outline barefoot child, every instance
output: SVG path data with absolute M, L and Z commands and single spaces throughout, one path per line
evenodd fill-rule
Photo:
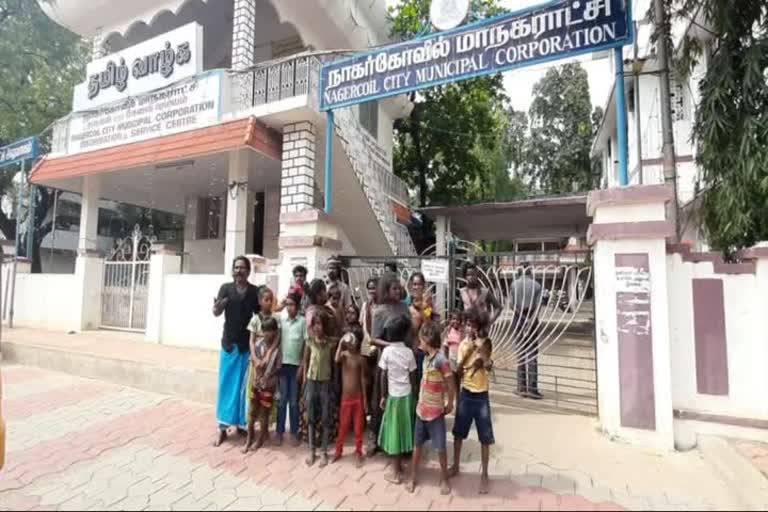
M 360 322 L 360 311 L 358 307 L 353 303 L 345 308 L 345 312 L 344 333 L 352 332 L 354 328 L 358 327 L 362 330 L 362 326 Z
M 458 373 L 461 380 L 461 388 L 453 431 L 454 439 L 454 460 L 450 476 L 459 475 L 462 444 L 467 437 L 474 421 L 481 446 L 482 473 L 479 494 L 487 494 L 489 489 L 488 467 L 490 446 L 494 443 L 494 438 L 489 397 L 489 372 L 492 368 L 492 343 L 483 334 L 487 325 L 487 315 L 479 313 L 475 310 L 470 310 L 466 313 L 467 337 L 461 344 L 458 353 Z
M 305 401 L 307 408 L 310 455 L 306 461 L 307 466 L 311 466 L 317 461 L 316 450 L 316 423 L 319 416 L 321 418 L 322 436 L 322 448 L 323 452 L 320 467 L 325 467 L 328 463 L 328 447 L 332 426 L 331 415 L 332 359 L 334 344 L 327 334 L 332 319 L 328 313 L 318 309 L 312 317 L 310 336 L 305 346 L 303 361 L 301 371 L 305 381 Z
M 272 317 L 274 308 L 274 295 L 271 289 L 263 285 L 258 292 L 259 308 L 259 312 L 252 316 L 247 328 L 250 333 L 249 344 L 250 353 L 246 384 L 245 386 L 246 420 L 246 425 L 257 419 L 252 418 L 252 409 L 251 404 L 254 403 L 253 382 L 255 382 L 254 371 L 254 349 L 263 340 L 263 322 Z M 247 428 L 244 432 L 247 436 Z
M 360 352 L 363 336 L 362 328 L 358 326 L 344 336 L 338 346 L 335 358 L 336 363 L 341 365 L 343 382 L 341 400 L 340 422 L 336 444 L 336 450 L 333 462 L 338 461 L 342 456 L 344 443 L 347 437 L 351 421 L 354 425 L 355 443 L 358 469 L 363 465 L 363 437 L 365 425 L 365 412 L 367 400 L 366 391 L 366 363 Z
M 328 300 L 327 305 L 333 313 L 336 323 L 343 329 L 346 324 L 346 316 L 342 301 L 342 291 L 338 283 L 333 283 L 328 289 Z
M 441 338 L 438 326 L 434 323 L 427 323 L 422 326 L 419 335 L 421 349 L 425 354 L 421 390 L 417 407 L 414 434 L 414 446 L 411 471 L 411 480 L 406 489 L 413 493 L 417 484 L 417 472 L 422 452 L 422 445 L 430 439 L 433 449 L 438 453 L 441 468 L 440 489 L 442 495 L 448 495 L 451 490 L 448 480 L 447 467 L 447 452 L 445 415 L 449 414 L 453 409 L 455 390 L 452 371 L 447 357 L 441 350 Z
M 254 449 L 257 450 L 262 447 L 268 437 L 268 424 L 273 402 L 274 393 L 277 385 L 277 377 L 280 370 L 282 358 L 278 338 L 278 324 L 276 318 L 270 317 L 261 322 L 261 329 L 262 337 L 251 346 L 252 370 L 250 414 L 248 419 L 246 444 L 243 453 L 247 453 L 253 445 L 255 435 L 254 426 L 256 419 L 260 424 L 260 433 Z
M 304 348 L 308 334 L 305 318 L 298 313 L 302 299 L 300 294 L 289 293 L 283 303 L 285 311 L 281 319 L 281 334 L 280 339 L 282 362 L 278 383 L 279 395 L 276 430 L 277 436 L 276 445 L 282 447 L 287 413 L 289 413 L 290 434 L 293 438 L 293 445 L 297 447 L 300 443 L 299 429 L 300 423 L 299 396 L 299 376 L 298 371 L 302 359 Z
M 457 372 L 458 358 L 458 349 L 461 342 L 464 338 L 463 315 L 460 310 L 453 310 L 450 315 L 449 323 L 442 335 L 443 343 L 445 354 L 449 361 L 453 375 L 454 389 L 459 389 L 459 381 Z
M 406 346 L 405 341 L 410 336 L 411 322 L 407 315 L 398 315 L 389 319 L 384 328 L 385 341 L 390 343 L 383 351 L 379 364 L 381 372 L 382 400 L 381 406 L 384 411 L 378 442 L 379 447 L 393 459 L 393 472 L 384 476 L 386 480 L 395 484 L 401 484 L 403 476 L 402 455 L 413 451 L 413 426 L 414 400 L 413 395 L 416 385 L 415 378 L 416 362 L 412 348 Z

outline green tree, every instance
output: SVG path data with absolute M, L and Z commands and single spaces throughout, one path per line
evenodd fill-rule
M 515 176 L 519 176 L 524 167 L 526 159 L 526 146 L 528 142 L 528 117 L 526 113 L 522 111 L 517 111 L 513 108 L 510 108 L 507 113 L 506 148 L 506 155 L 512 171 Z
M 418 192 L 418 205 L 463 203 L 476 201 L 511 199 L 504 194 L 516 194 L 515 184 L 511 183 L 503 145 L 507 123 L 505 103 L 507 99 L 500 74 L 427 89 L 409 96 L 414 106 L 410 116 L 395 122 L 394 168 L 396 173 Z M 389 9 L 393 36 L 402 40 L 411 39 L 423 33 L 428 24 L 430 0 L 404 0 Z M 471 16 L 477 19 L 499 14 L 502 10 L 495 0 L 473 0 Z
M 667 0 L 668 19 L 695 25 L 699 32 L 707 33 L 710 39 L 709 44 L 702 44 L 702 38 L 685 37 L 679 48 L 676 71 L 686 77 L 705 54 L 709 53 L 706 72 L 699 86 L 700 100 L 696 113 L 693 136 L 697 149 L 697 162 L 704 189 L 701 217 L 710 243 L 713 247 L 728 253 L 768 239 L 768 118 L 768 5 L 765 0 L 680 0 L 673 3 Z
M 590 151 L 595 132 L 587 73 L 578 62 L 550 68 L 542 79 L 534 85 L 533 94 L 534 98 L 529 111 L 530 125 L 530 136 L 526 146 L 524 171 L 537 189 L 546 194 L 560 194 L 594 189 L 598 184 L 600 176 L 590 159 Z M 593 115 L 602 115 L 597 112 Z
M 24 137 L 40 134 L 51 136 L 49 128 L 52 122 L 68 113 L 71 108 L 73 86 L 82 80 L 86 53 L 78 37 L 57 25 L 43 13 L 37 2 L 29 0 L 0 0 L 0 61 L 2 68 L 0 75 L 0 146 Z M 36 219 L 34 233 L 33 271 L 40 272 L 40 243 L 53 227 L 53 220 L 50 211 L 54 201 L 54 191 L 38 187 L 36 197 Z M 19 169 L 10 169 L 0 174 L 0 197 L 8 198 L 14 197 Z M 6 239 L 14 239 L 16 232 L 15 212 L 11 213 L 0 209 L 0 230 Z

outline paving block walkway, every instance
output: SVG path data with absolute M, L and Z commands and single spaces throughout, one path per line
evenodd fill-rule
M 736 440 L 732 440 L 731 443 L 734 448 L 743 456 L 759 471 L 768 479 L 768 444 L 752 441 Z
M 695 453 L 658 455 L 606 440 L 594 428 L 594 419 L 571 416 L 557 416 L 498 406 L 493 412 L 498 442 L 492 451 L 492 494 L 482 497 L 476 493 L 479 482 L 479 444 L 469 440 L 463 466 L 464 474 L 454 480 L 451 496 L 439 495 L 437 466 L 433 457 L 427 462 L 421 485 L 414 496 L 382 479 L 388 463 L 381 455 L 367 461 L 362 471 L 356 468 L 351 456 L 323 469 L 305 467 L 306 448 L 268 446 L 246 456 L 240 454 L 242 439 L 236 438 L 216 450 L 210 445 L 214 428 L 213 407 L 115 385 L 24 366 L 2 367 L 5 394 L 4 409 L 9 426 L 7 467 L 0 473 L 0 510 L 419 510 L 649 510 L 732 509 L 741 505 Z

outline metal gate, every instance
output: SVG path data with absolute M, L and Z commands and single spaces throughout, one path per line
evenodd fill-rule
M 101 328 L 141 332 L 145 330 L 146 324 L 151 249 L 154 237 L 143 234 L 137 224 L 131 235 L 119 241 L 105 262 L 102 298 Z
M 586 251 L 487 253 L 474 243 L 455 239 L 449 247 L 451 281 L 447 287 L 430 283 L 427 290 L 448 310 L 459 306 L 461 289 L 465 284 L 463 266 L 471 261 L 477 265 L 482 286 L 492 291 L 502 306 L 502 313 L 491 327 L 489 335 L 494 347 L 495 377 L 494 390 L 502 400 L 507 398 L 518 404 L 535 405 L 537 409 L 549 409 L 592 415 L 597 415 L 597 394 L 593 288 L 591 253 Z M 422 260 L 436 258 L 433 247 L 417 257 L 343 257 L 347 280 L 359 305 L 365 297 L 365 284 L 369 277 L 382 274 L 387 264 L 395 264 L 402 281 L 406 282 L 412 273 L 420 269 Z M 539 401 L 520 401 L 516 396 L 518 366 L 532 361 L 538 362 L 538 388 L 544 398 Z M 533 279 L 540 285 L 540 293 L 530 298 L 515 292 L 516 280 Z M 531 312 L 526 317 L 520 313 L 522 305 Z

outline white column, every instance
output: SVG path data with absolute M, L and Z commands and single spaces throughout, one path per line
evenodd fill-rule
M 146 342 L 161 343 L 162 339 L 162 328 L 165 278 L 168 275 L 181 273 L 181 258 L 175 249 L 161 245 L 153 246 L 153 253 L 150 260 L 150 271 L 148 289 L 147 318 L 145 336 Z
M 316 148 L 315 144 L 316 136 L 315 126 L 308 121 L 284 126 L 283 133 L 283 143 L 281 193 L 281 213 L 290 213 L 314 209 L 315 168 L 316 164 L 315 154 Z
M 224 273 L 230 273 L 233 259 L 248 252 L 246 248 L 247 237 L 246 232 L 249 214 L 248 209 L 248 177 L 249 155 L 248 150 L 242 150 L 229 153 L 229 164 L 226 218 L 225 252 Z
M 674 234 L 674 224 L 665 218 L 665 203 L 672 198 L 672 190 L 664 185 L 619 188 L 592 192 L 589 197 L 589 211 L 594 220 L 589 230 L 589 244 L 593 244 L 598 394 L 600 423 L 604 433 L 623 441 L 662 451 L 672 451 L 674 444 L 670 334 L 666 239 Z
M 101 188 L 101 178 L 98 176 L 85 176 L 83 180 L 80 224 L 78 250 L 81 251 L 94 251 L 98 249 L 98 217 Z
M 282 214 L 280 220 L 280 236 L 279 240 L 280 262 L 277 272 L 280 277 L 277 284 L 279 297 L 284 297 L 292 282 L 292 268 L 296 265 L 304 265 L 308 270 L 308 280 L 323 277 L 323 267 L 328 258 L 333 254 L 338 254 L 344 245 L 340 240 L 337 226 L 321 211 L 315 209 L 299 212 Z
M 101 187 L 101 180 L 97 175 L 83 178 L 78 254 L 75 267 L 76 285 L 73 295 L 76 305 L 75 309 L 76 313 L 72 320 L 72 330 L 77 332 L 89 329 L 96 329 L 100 326 L 101 318 L 101 295 L 103 284 L 104 256 L 98 249 L 98 216 Z
M 232 49 L 232 58 L 231 67 L 234 69 L 246 69 L 254 64 L 255 36 L 256 0 L 235 0 L 234 7 Z

